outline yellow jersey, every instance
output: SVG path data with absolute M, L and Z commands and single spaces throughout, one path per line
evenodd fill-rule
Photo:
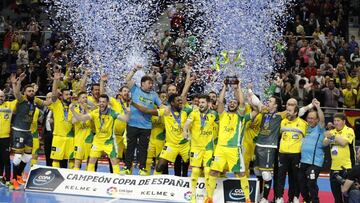
M 354 108 L 356 103 L 357 97 L 357 90 L 355 89 L 347 90 L 349 89 L 343 89 L 342 92 L 344 100 L 344 105 L 349 108 Z
M 101 115 L 100 110 L 99 108 L 94 110 L 88 115 L 90 115 L 94 123 L 95 129 L 95 135 L 94 139 L 98 141 L 105 143 L 103 144 L 108 144 L 114 141 L 113 139 L 114 133 L 114 125 L 116 118 L 117 120 L 118 115 L 113 109 L 109 108 L 108 108 L 106 112 L 102 114 Z
M 128 105 L 127 103 L 122 101 L 122 100 L 119 101 L 112 97 L 110 99 L 110 105 L 113 110 L 120 115 L 124 115 L 125 113 L 125 112 L 124 108 L 128 107 Z M 123 136 L 124 133 L 126 128 L 126 122 L 125 122 L 121 120 L 116 119 L 115 121 L 114 128 L 114 132 L 116 136 Z
M 343 167 L 347 169 L 351 169 L 352 167 L 350 151 L 355 149 L 351 149 L 350 145 L 354 140 L 355 136 L 354 131 L 352 128 L 345 126 L 342 130 L 338 131 L 336 129 L 330 130 L 331 134 L 337 137 L 340 137 L 344 139 L 350 143 L 349 145 L 343 147 L 335 143 L 330 145 L 332 162 L 331 169 L 332 170 L 342 170 L 342 166 Z
M 308 125 L 306 121 L 305 121 L 299 117 L 298 117 L 291 121 L 290 121 L 286 118 L 281 121 L 280 130 L 281 137 L 280 144 L 280 148 L 279 152 L 282 153 L 299 153 L 301 152 L 301 148 L 302 140 L 306 133 Z
M 157 141 L 165 141 L 165 132 L 164 117 L 154 116 L 153 115 L 151 119 L 152 121 L 152 126 L 150 138 L 150 142 Z
M 38 138 L 39 135 L 38 130 L 38 121 L 40 114 L 40 110 L 37 108 L 36 107 L 33 117 L 33 121 L 32 121 L 30 129 L 31 129 L 31 132 L 34 138 Z
M 229 147 L 233 148 L 242 146 L 243 138 L 241 135 L 243 133 L 241 132 L 243 123 L 251 119 L 249 114 L 242 116 L 237 112 L 231 113 L 225 111 L 219 115 L 219 127 L 218 142 L 217 144 L 222 146 Z
M 74 133 L 76 137 L 84 137 L 85 139 L 85 143 L 92 143 L 93 139 L 93 134 L 92 132 L 93 124 L 91 120 L 89 120 L 84 122 L 82 121 L 77 121 L 74 125 Z M 86 113 L 85 109 L 81 108 L 81 106 L 80 105 L 76 105 L 74 109 L 74 111 L 80 114 L 86 114 Z
M 191 135 L 191 148 L 199 148 L 207 150 L 214 150 L 214 126 L 218 116 L 217 112 L 210 110 L 204 114 L 199 111 L 201 110 L 197 109 L 196 109 L 189 114 L 188 119 L 192 121 L 192 124 L 190 129 Z
M 99 107 L 98 102 L 93 96 L 87 96 L 87 100 L 93 104 L 94 104 L 97 109 Z
M 69 109 L 69 106 L 65 106 L 58 98 L 56 101 L 49 105 L 49 110 L 53 111 L 54 125 L 54 130 L 53 134 L 57 136 L 68 137 L 74 137 L 72 121 L 72 113 Z
M 13 101 L 7 101 L 0 105 L 0 138 L 9 138 L 10 136 L 11 123 L 12 115 L 16 108 L 17 101 L 15 100 Z
M 188 113 L 192 110 L 188 108 L 184 108 L 180 113 L 175 111 L 169 110 L 172 112 L 168 114 L 170 115 L 165 115 L 165 110 L 163 107 L 162 109 L 158 109 L 158 116 L 163 117 L 166 133 L 166 139 L 165 137 L 166 143 L 174 144 L 172 145 L 184 144 L 188 142 L 188 140 L 184 138 L 182 133 L 183 131 L 183 126 L 187 118 Z

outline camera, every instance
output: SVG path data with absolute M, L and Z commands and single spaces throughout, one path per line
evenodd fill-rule
M 228 84 L 231 85 L 235 85 L 239 84 L 239 81 L 237 77 L 235 76 L 227 76 L 225 79 L 225 84 L 228 85 Z

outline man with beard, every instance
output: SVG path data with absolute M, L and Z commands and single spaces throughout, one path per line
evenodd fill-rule
M 19 184 L 25 184 L 22 178 L 22 173 L 26 165 L 32 158 L 33 137 L 32 136 L 30 127 L 32 122 L 35 111 L 37 105 L 41 106 L 45 104 L 43 101 L 35 97 L 35 93 L 33 85 L 28 85 L 24 87 L 24 96 L 20 92 L 21 82 L 26 76 L 23 72 L 17 79 L 14 74 L 11 76 L 11 80 L 14 92 L 14 95 L 17 100 L 16 110 L 16 114 L 14 118 L 12 126 L 13 132 L 13 147 L 14 151 L 13 166 L 13 179 L 12 183 L 15 190 L 19 190 Z
M 10 138 L 11 122 L 13 113 L 15 110 L 17 101 L 16 100 L 9 102 L 10 101 L 5 101 L 5 94 L 1 89 L 0 91 L 0 121 L 1 125 L 0 132 L 0 184 L 4 185 L 9 187 L 11 185 L 10 178 L 11 173 L 10 152 Z M 5 168 L 5 177 L 3 177 L 4 171 Z
M 83 160 L 88 160 L 94 136 L 93 132 L 92 131 L 92 125 L 91 121 L 86 121 L 84 122 L 76 120 L 73 116 L 72 121 L 72 122 L 74 126 L 74 152 L 75 164 L 74 169 L 76 170 L 80 170 L 81 166 Z M 74 109 L 77 113 L 82 114 L 86 114 L 90 112 L 91 110 L 87 104 L 87 96 L 86 92 L 81 92 L 79 93 L 78 94 L 78 104 L 75 105 Z
M 208 203 L 213 202 L 213 194 L 216 187 L 216 181 L 219 174 L 224 171 L 226 165 L 240 180 L 241 188 L 243 189 L 246 202 L 251 202 L 249 188 L 249 183 L 245 175 L 245 168 L 244 161 L 241 150 L 243 139 L 244 138 L 243 123 L 254 118 L 257 114 L 256 110 L 248 114 L 244 115 L 245 108 L 244 107 L 244 98 L 240 87 L 240 83 L 236 86 L 234 86 L 234 90 L 236 99 L 229 100 L 228 111 L 224 111 L 224 100 L 227 86 L 224 82 L 219 98 L 218 108 L 219 120 L 219 127 L 218 142 L 212 159 L 210 175 L 209 176 L 209 186 L 206 202 Z
M 116 113 L 113 109 L 108 107 L 109 105 L 109 98 L 106 94 L 102 94 L 99 98 L 99 108 L 89 113 L 85 114 L 81 114 L 77 113 L 74 109 L 74 105 L 70 105 L 70 109 L 75 119 L 84 122 L 91 120 L 94 122 L 95 130 L 95 134 L 90 153 L 89 163 L 88 164 L 87 171 L 95 171 L 95 164 L 101 156 L 104 151 L 110 159 L 113 169 L 114 174 L 120 174 L 120 169 L 118 157 L 116 148 L 117 148 L 115 137 L 113 133 L 113 128 L 115 120 L 119 119 L 125 122 L 127 121 L 128 117 L 127 115 L 120 115 Z
M 110 97 L 110 101 L 109 103 L 112 109 L 117 113 L 121 115 L 127 114 L 129 110 L 130 92 L 129 88 L 126 86 L 122 86 L 119 90 L 118 98 Z M 124 142 L 126 131 L 126 122 L 119 120 L 115 120 L 114 127 L 114 133 L 116 137 L 117 150 L 118 158 L 122 160 L 125 148 L 125 146 Z M 103 75 L 102 77 L 101 75 L 100 86 L 100 94 L 105 94 L 105 84 L 107 83 L 108 79 L 107 75 Z M 112 172 L 112 168 L 110 168 L 110 172 Z
M 52 102 L 49 106 L 49 110 L 53 112 L 54 121 L 54 125 L 53 138 L 51 152 L 51 159 L 53 159 L 52 167 L 60 167 L 60 161 L 65 160 L 69 160 L 69 168 L 73 169 L 74 165 L 74 134 L 72 122 L 72 114 L 69 110 L 69 106 L 71 103 L 71 93 L 69 89 L 62 89 L 60 97 L 58 94 L 58 84 L 61 78 L 61 72 L 55 72 L 53 79 L 54 79 L 52 87 Z
M 307 122 L 302 119 L 298 116 L 299 110 L 297 103 L 295 99 L 292 98 L 287 101 L 286 110 L 286 118 L 281 121 L 280 130 L 281 136 L 279 152 L 278 181 L 276 195 L 276 203 L 283 203 L 283 195 L 285 183 L 286 176 L 290 168 L 291 172 L 289 175 L 289 185 L 292 181 L 293 190 L 293 194 L 289 194 L 289 200 L 294 202 L 299 202 L 299 197 L 300 191 L 298 179 L 299 170 L 301 155 L 301 148 L 302 140 L 306 133 L 308 125 Z
M 215 146 L 214 145 L 214 125 L 218 118 L 217 112 L 209 109 L 210 100 L 209 96 L 201 95 L 199 98 L 199 108 L 191 112 L 188 117 L 184 125 L 183 133 L 184 139 L 191 139 L 190 148 L 190 164 L 192 167 L 191 180 L 192 202 L 196 202 L 196 188 L 198 181 L 198 179 L 201 174 L 201 168 L 203 168 L 204 172 L 206 189 L 209 189 L 208 185 L 210 169 L 211 160 Z M 189 128 L 190 130 L 190 137 L 189 134 Z

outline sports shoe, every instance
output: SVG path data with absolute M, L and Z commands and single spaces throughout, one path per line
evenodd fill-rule
M 211 197 L 207 197 L 205 201 L 203 202 L 206 203 L 213 203 L 213 199 Z
M 127 167 L 125 167 L 120 171 L 120 175 L 130 175 L 131 173 L 130 169 L 127 169 Z
M 266 199 L 264 198 L 260 198 L 262 199 L 258 202 L 261 203 L 268 203 L 270 202 Z
M 246 199 L 245 203 L 252 203 L 251 199 Z
M 276 203 L 284 203 L 284 202 L 283 198 L 277 198 L 275 202 Z
M 24 185 L 26 184 L 26 181 L 23 180 L 22 176 L 17 176 L 17 179 L 16 179 L 19 184 Z
M 16 179 L 14 179 L 13 178 L 12 183 L 9 187 L 9 189 L 18 190 L 20 189 L 20 186 Z
M 147 176 L 148 174 L 147 170 L 145 169 L 140 169 L 138 175 L 143 176 Z
M 10 189 L 10 187 L 14 187 L 13 186 L 11 181 L 6 181 L 5 186 Z
M 300 203 L 299 199 L 296 197 L 293 198 L 293 203 Z

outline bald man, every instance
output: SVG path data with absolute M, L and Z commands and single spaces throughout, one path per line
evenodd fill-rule
M 11 125 L 12 113 L 14 112 L 16 105 L 16 100 L 11 102 L 7 101 L 5 101 L 5 96 L 4 92 L 0 90 L 0 122 L 1 126 L 0 131 L 0 184 L 1 184 L 8 187 L 11 186 L 10 177 L 11 170 L 10 155 L 10 133 Z M 3 177 L 4 171 L 5 168 L 5 177 Z

